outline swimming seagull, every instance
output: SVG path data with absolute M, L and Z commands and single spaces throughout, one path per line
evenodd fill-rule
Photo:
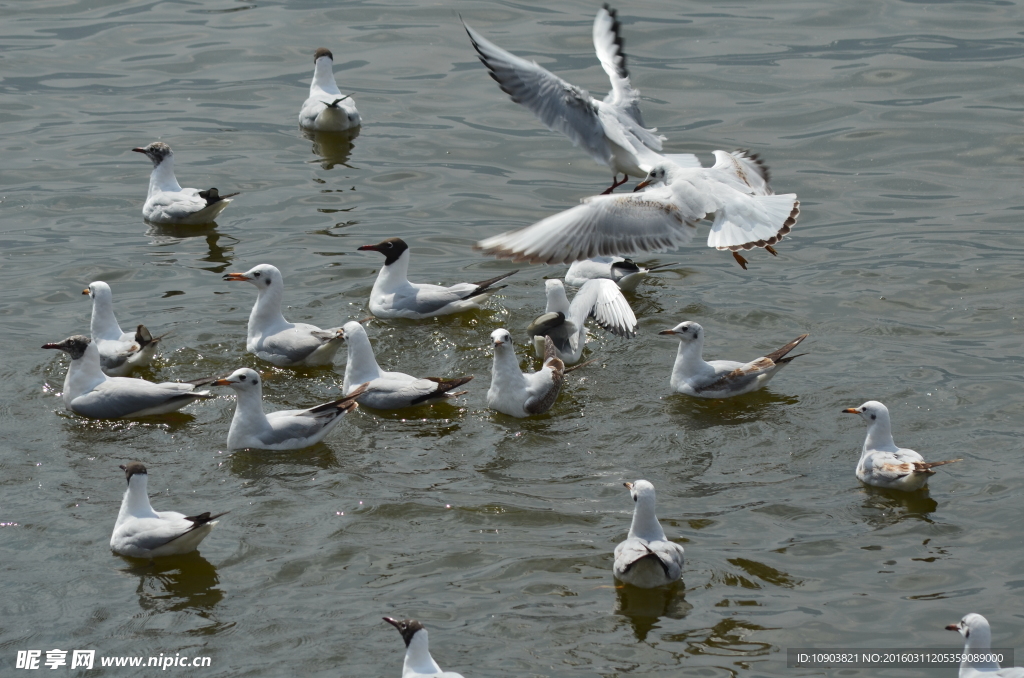
M 337 85 L 333 72 L 333 55 L 331 51 L 321 47 L 314 52 L 315 67 L 308 98 L 302 105 L 299 115 L 299 123 L 301 127 L 318 131 L 339 132 L 361 125 L 361 119 L 351 95 L 342 95 Z
M 577 287 L 584 285 L 590 279 L 609 279 L 615 282 L 621 291 L 633 292 L 642 280 L 652 271 L 663 268 L 672 264 L 660 264 L 645 268 L 638 265 L 630 259 L 618 256 L 598 256 L 572 263 L 564 278 L 566 284 Z
M 465 28 L 480 59 L 499 86 L 514 102 L 527 106 L 550 130 L 564 133 L 576 147 L 580 145 L 597 162 L 613 169 L 613 183 L 604 193 L 608 193 L 627 181 L 629 176 L 642 177 L 647 171 L 644 160 L 647 150 L 660 151 L 665 137 L 654 134 L 655 128 L 645 128 L 639 109 L 639 92 L 631 87 L 616 11 L 605 5 L 596 16 L 593 28 L 593 39 L 598 57 L 611 82 L 612 90 L 601 102 L 587 92 L 561 79 L 537 64 L 515 56 L 490 42 L 463 22 Z M 680 162 L 700 163 L 692 156 L 680 156 Z M 626 174 L 621 181 L 617 181 L 618 172 Z
M 213 398 L 208 391 L 197 391 L 197 387 L 211 384 L 212 378 L 199 379 L 189 382 L 172 382 L 156 383 L 141 379 L 122 377 L 109 377 L 101 371 L 98 348 L 86 336 L 74 335 L 58 343 L 47 343 L 41 348 L 62 350 L 70 355 L 71 361 L 64 384 L 62 396 L 66 409 L 86 417 L 108 419 L 157 415 L 176 411 L 196 400 Z
M 151 174 L 147 199 L 143 208 L 143 216 L 147 221 L 158 224 L 184 224 L 191 225 L 212 223 L 221 212 L 233 201 L 229 199 L 238 194 L 237 192 L 221 196 L 215 187 L 203 191 L 193 188 L 182 188 L 175 178 L 173 166 L 173 154 L 169 146 L 162 142 L 154 142 L 144 147 L 130 149 L 135 152 L 143 153 L 153 162 L 154 168 Z
M 137 558 L 151 558 L 189 553 L 195 550 L 218 523 L 216 519 L 227 512 L 212 515 L 208 512 L 189 517 L 174 511 L 154 511 L 150 504 L 147 489 L 148 472 L 142 463 L 134 461 L 119 467 L 125 472 L 128 488 L 124 495 L 110 543 L 110 548 L 120 555 Z
M 930 476 L 935 474 L 933 467 L 961 461 L 962 459 L 934 462 L 925 462 L 922 456 L 916 451 L 896 446 L 891 433 L 891 423 L 888 408 L 878 401 L 867 401 L 859 407 L 843 409 L 843 413 L 858 414 L 868 423 L 868 430 L 861 456 L 856 469 L 856 475 L 864 483 L 875 486 L 908 491 L 918 490 L 926 485 Z
M 318 443 L 342 420 L 342 416 L 358 408 L 355 398 L 363 393 L 358 389 L 343 398 L 304 410 L 283 410 L 265 414 L 262 405 L 262 389 L 260 376 L 252 369 L 240 368 L 227 377 L 214 381 L 213 385 L 230 387 L 236 392 L 236 409 L 228 432 L 227 445 L 229 450 L 245 449 L 284 450 L 300 449 Z
M 266 361 L 278 366 L 319 366 L 332 364 L 336 353 L 342 343 L 341 328 L 322 329 L 306 323 L 290 323 L 282 315 L 282 304 L 284 287 L 282 274 L 275 266 L 261 263 L 244 273 L 233 272 L 224 275 L 223 280 L 248 282 L 257 288 L 258 296 L 250 315 L 247 330 L 247 351 Z
M 675 336 L 680 341 L 670 380 L 673 390 L 687 395 L 704 398 L 726 398 L 744 394 L 763 388 L 781 368 L 800 355 L 785 357 L 809 335 L 803 334 L 776 351 L 747 363 L 726 360 L 704 361 L 702 355 L 705 331 L 697 322 L 685 321 L 671 329 L 663 330 L 658 334 Z
M 566 370 L 563 362 L 557 357 L 554 345 L 550 337 L 545 337 L 545 360 L 541 370 L 531 373 L 521 373 L 510 333 L 504 329 L 497 329 L 490 334 L 494 350 L 491 385 L 487 393 L 487 407 L 511 416 L 521 418 L 546 412 L 554 405 L 561 388 Z
M 1000 668 L 997 661 L 983 661 L 987 654 L 991 659 L 991 631 L 990 626 L 986 618 L 979 614 L 971 613 L 964 616 L 958 624 L 947 625 L 945 629 L 949 631 L 957 631 L 965 637 L 964 653 L 959 672 L 959 678 L 1024 678 L 1024 667 L 1012 667 Z M 981 661 L 969 661 L 975 658 Z
M 526 227 L 482 240 L 473 247 L 495 257 L 535 263 L 569 263 L 597 256 L 628 255 L 640 251 L 662 251 L 686 244 L 693 238 L 699 221 L 714 214 L 707 245 L 720 250 L 731 250 L 737 262 L 745 269 L 747 262 L 738 252 L 761 246 L 774 255 L 774 245 L 790 232 L 799 214 L 799 203 L 796 194 L 775 195 L 768 184 L 768 171 L 758 158 L 743 151 L 715 151 L 716 163 L 711 168 L 682 166 L 670 158 L 661 158 L 652 165 L 645 179 L 636 188 L 645 191 L 622 195 L 599 195 L 586 198 L 578 205 Z
M 473 379 L 473 375 L 448 379 L 432 377 L 426 378 L 417 378 L 404 373 L 383 371 L 376 362 L 367 334 L 359 322 L 350 321 L 342 329 L 342 334 L 347 344 L 348 353 L 342 392 L 347 396 L 352 395 L 365 384 L 365 392 L 356 398 L 360 405 L 382 410 L 400 409 L 420 404 L 431 400 L 451 398 L 465 393 L 451 391 Z
M 434 678 L 464 678 L 461 674 L 448 671 L 443 671 L 430 655 L 429 648 L 428 633 L 419 621 L 410 619 L 398 620 L 388 617 L 383 617 L 384 621 L 394 626 L 401 634 L 407 648 L 403 668 L 402 678 L 417 678 L 421 676 L 430 676 Z
M 668 540 L 655 512 L 655 491 L 653 485 L 644 479 L 632 483 L 627 482 L 623 484 L 629 490 L 635 504 L 631 526 L 626 540 L 617 545 L 614 552 L 613 574 L 619 580 L 640 588 L 653 588 L 670 584 L 681 578 L 684 561 L 684 547 Z
M 92 298 L 92 312 L 90 329 L 92 341 L 98 347 L 102 370 L 110 376 L 123 376 L 128 374 L 135 368 L 149 365 L 152 361 L 161 337 L 154 338 L 145 326 L 140 324 L 134 333 L 123 332 L 114 316 L 111 291 L 108 284 L 102 281 L 94 281 L 81 293 Z
M 484 281 L 473 283 L 461 283 L 448 287 L 436 285 L 410 283 L 408 279 L 409 253 L 407 244 L 400 238 L 391 237 L 375 245 L 365 245 L 357 248 L 362 251 L 377 251 L 385 256 L 385 262 L 379 272 L 371 292 L 369 307 L 372 314 L 380 318 L 400 318 L 421 319 L 481 308 L 492 294 L 505 286 L 493 286 L 498 282 L 519 271 L 513 271 Z
M 545 280 L 546 298 L 546 311 L 528 326 L 527 333 L 533 340 L 537 357 L 545 357 L 545 336 L 552 338 L 558 358 L 568 365 L 574 365 L 580 360 L 587 337 L 585 323 L 590 316 L 604 329 L 622 337 L 631 337 L 635 335 L 637 320 L 627 301 L 616 284 L 610 280 L 604 279 L 589 280 L 579 289 L 571 303 L 568 300 L 563 283 L 556 279 Z

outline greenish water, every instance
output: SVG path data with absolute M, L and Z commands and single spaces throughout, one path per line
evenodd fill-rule
M 8 2 L 0 5 L 0 265 L 3 276 L 0 490 L 0 667 L 11 676 L 18 649 L 96 649 L 99 655 L 211 656 L 211 668 L 168 670 L 194 676 L 399 676 L 403 643 L 381 616 L 412 616 L 425 622 L 437 662 L 470 678 L 486 676 L 796 676 L 822 673 L 784 667 L 788 647 L 960 648 L 961 637 L 941 629 L 971 611 L 989 617 L 997 646 L 1024 647 L 1021 473 L 1024 108 L 1024 26 L 1019 2 L 654 2 L 620 6 L 633 82 L 645 96 L 643 116 L 669 138 L 670 153 L 751 147 L 767 159 L 776 190 L 800 195 L 801 218 L 775 258 L 755 251 L 748 272 L 702 242 L 639 261 L 676 264 L 630 297 L 641 331 L 629 342 L 597 332 L 588 346 L 598 363 L 573 374 L 553 411 L 532 420 L 514 420 L 486 410 L 490 331 L 504 325 L 517 337 L 543 307 L 543 277 L 563 275 L 564 267 L 525 267 L 484 311 L 418 323 L 374 321 L 368 330 L 382 366 L 428 375 L 476 374 L 460 400 L 395 416 L 360 410 L 317 447 L 297 452 L 229 454 L 223 449 L 234 402 L 226 395 L 154 422 L 89 422 L 64 413 L 59 397 L 67 360 L 37 347 L 88 330 L 89 301 L 79 293 L 93 279 L 111 283 L 120 322 L 173 333 L 148 379 L 190 379 L 247 365 L 265 372 L 267 401 L 280 408 L 315 404 L 336 396 L 344 368 L 298 372 L 268 368 L 243 351 L 252 288 L 220 281 L 222 273 L 271 262 L 285 272 L 287 317 L 328 326 L 363 317 L 380 256 L 355 248 L 396 234 L 411 243 L 415 279 L 436 282 L 485 279 L 515 266 L 473 254 L 475 240 L 546 217 L 607 186 L 610 174 L 501 93 L 474 56 L 457 15 L 497 43 L 602 96 L 608 84 L 589 43 L 596 3 L 214 2 Z M 755 358 L 808 331 L 807 352 L 760 393 L 721 403 L 672 396 L 667 381 L 676 343 L 656 334 L 686 318 L 705 325 L 708 357 Z M 125 484 L 118 463 L 145 462 L 156 509 L 231 511 L 193 557 L 140 564 L 111 555 L 107 546 Z M 616 590 L 610 552 L 627 531 L 632 507 L 623 480 L 652 480 L 664 528 L 688 550 L 683 583 L 675 592 Z M 872 398 L 891 409 L 896 441 L 934 459 L 964 457 L 932 478 L 930 494 L 908 496 L 867 490 L 853 477 L 865 427 L 838 412 Z M 211 229 L 150 226 L 140 218 L 150 164 L 129 149 L 161 138 L 174 147 L 181 184 L 243 192 Z M 365 124 L 352 141 L 306 139 L 295 125 L 318 45 L 333 49 L 340 88 L 353 93 Z M 864 670 L 843 675 L 940 676 L 956 670 Z M 59 675 L 134 675 L 130 669 L 70 670 Z

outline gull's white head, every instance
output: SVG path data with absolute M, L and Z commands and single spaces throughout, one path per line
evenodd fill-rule
M 557 279 L 549 279 L 545 281 L 546 303 L 546 312 L 560 312 L 568 315 L 570 306 L 564 286 L 561 280 Z
M 261 380 L 257 372 L 249 368 L 240 368 L 227 377 L 214 381 L 212 385 L 224 386 L 228 386 L 237 391 L 247 391 L 260 389 Z
M 137 476 L 144 481 L 148 476 L 145 466 L 141 462 L 133 461 L 125 465 L 120 465 L 119 468 L 125 472 L 126 480 L 130 488 L 132 482 L 132 478 Z
M 82 295 L 88 295 L 95 301 L 112 300 L 112 294 L 109 285 L 102 281 L 95 281 L 90 283 L 89 287 L 83 290 Z
M 870 425 L 878 421 L 889 422 L 889 412 L 885 405 L 877 401 L 868 401 L 856 408 L 847 408 L 841 411 L 844 413 L 858 414 Z
M 634 189 L 635 192 L 648 186 L 656 186 L 662 184 L 667 184 L 671 179 L 673 166 L 666 164 L 658 164 L 651 168 L 644 180 L 639 183 Z
M 283 276 L 277 268 L 268 264 L 261 264 L 256 266 L 244 273 L 228 273 L 223 276 L 223 280 L 230 281 L 243 281 L 248 282 L 254 285 L 262 292 L 267 289 L 283 289 Z
M 982 646 L 989 647 L 991 640 L 991 632 L 989 623 L 985 617 L 979 614 L 973 613 L 969 613 L 963 617 L 959 623 L 947 625 L 944 629 L 952 631 L 959 631 L 963 637 L 977 646 Z
M 645 503 L 649 503 L 653 506 L 655 499 L 655 490 L 653 484 L 645 480 L 638 480 L 632 483 L 628 482 L 623 484 L 629 490 L 634 502 L 641 503 L 641 499 Z
M 361 335 L 366 336 L 365 330 L 359 321 L 348 321 L 342 328 L 342 336 L 346 341 L 355 336 Z
M 160 142 L 154 142 L 144 147 L 137 147 L 130 150 L 145 154 L 153 163 L 154 167 L 158 166 L 165 160 L 173 155 L 170 147 L 166 143 Z
M 658 335 L 671 335 L 676 337 L 681 344 L 698 343 L 702 343 L 704 335 L 702 326 L 696 322 L 690 321 L 683 321 L 673 328 L 660 331 Z
M 507 346 L 511 347 L 513 343 L 510 333 L 505 329 L 497 329 L 492 332 L 490 336 L 492 341 L 493 346 L 497 347 L 500 346 Z
M 333 62 L 333 54 L 329 49 L 321 47 L 316 50 L 314 54 L 314 63 L 316 64 L 322 58 L 326 58 L 327 60 L 326 64 L 331 65 Z
M 423 626 L 419 621 L 411 619 L 398 620 L 388 617 L 383 617 L 384 620 L 396 628 L 402 636 L 407 648 L 416 634 L 421 632 L 425 637 L 426 631 Z

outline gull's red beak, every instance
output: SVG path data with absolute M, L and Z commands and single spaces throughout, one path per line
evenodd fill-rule
M 146 153 L 146 150 L 143 148 L 136 147 L 131 149 L 133 152 Z
M 228 273 L 223 276 L 223 280 L 228 281 L 248 281 L 248 279 L 244 273 Z
M 636 192 L 643 188 L 647 187 L 651 182 L 650 180 L 645 180 L 636 185 L 636 186 L 632 192 Z

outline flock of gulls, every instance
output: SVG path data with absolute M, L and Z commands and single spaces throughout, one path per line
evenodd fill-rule
M 527 329 L 531 344 L 523 347 L 543 362 L 538 370 L 522 372 L 510 330 L 498 328 L 489 333 L 494 358 L 487 407 L 520 419 L 545 413 L 554 405 L 568 373 L 592 361 L 582 362 L 589 321 L 621 338 L 635 336 L 637 320 L 625 296 L 653 270 L 637 266 L 628 255 L 676 248 L 691 241 L 700 220 L 711 219 L 708 247 L 730 251 L 744 270 L 748 262 L 739 252 L 761 247 L 774 255 L 774 245 L 790 233 L 800 211 L 796 194 L 774 194 L 764 162 L 747 151 L 714 151 L 715 165 L 704 168 L 693 154 L 661 154 L 664 137 L 643 125 L 639 93 L 630 84 L 616 12 L 605 5 L 594 20 L 593 37 L 598 59 L 611 81 L 611 92 L 602 100 L 497 46 L 464 23 L 473 48 L 499 87 L 554 131 L 560 132 L 613 172 L 612 184 L 603 192 L 529 227 L 484 239 L 474 247 L 485 254 L 529 263 L 572 264 L 564 280 L 546 280 L 546 308 Z M 162 415 L 213 397 L 207 387 L 224 386 L 235 392 L 236 408 L 227 435 L 227 449 L 295 450 L 318 443 L 360 405 L 378 410 L 396 410 L 463 395 L 472 376 L 422 377 L 381 369 L 361 321 L 327 329 L 289 321 L 283 316 L 284 276 L 276 266 L 262 263 L 245 272 L 227 273 L 222 280 L 250 283 L 257 294 L 248 322 L 245 350 L 275 367 L 332 366 L 342 345 L 348 352 L 340 399 L 306 408 L 265 412 L 260 374 L 244 367 L 225 376 L 159 384 L 127 375 L 151 362 L 162 342 L 142 325 L 127 333 L 116 322 L 110 285 L 97 280 L 82 292 L 92 299 L 91 336 L 76 335 L 42 347 L 66 352 L 71 357 L 62 393 L 65 408 L 82 417 L 105 419 Z M 424 319 L 481 308 L 515 271 L 488 280 L 443 286 L 409 281 L 410 248 L 400 237 L 358 248 L 385 257 L 367 304 L 374 318 Z M 147 493 L 147 467 L 134 460 L 121 467 L 128 483 L 110 542 L 111 550 L 123 556 L 148 559 L 191 552 L 209 535 L 223 513 L 193 515 L 153 510 Z M 747 362 L 703 359 L 704 327 L 686 320 L 658 333 L 679 341 L 669 380 L 673 391 L 697 398 L 730 398 L 762 388 L 796 356 L 791 354 L 809 335 L 802 334 L 772 353 Z M 641 589 L 670 586 L 683 577 L 684 548 L 667 537 L 656 515 L 654 485 L 643 479 L 625 483 L 635 505 L 627 538 L 614 549 L 614 578 Z M 923 489 L 937 466 L 961 460 L 926 462 L 919 453 L 894 444 L 888 409 L 878 401 L 842 410 L 862 417 L 869 427 L 855 475 L 865 484 L 905 491 Z M 173 150 L 162 141 L 133 149 L 154 163 L 142 216 L 157 224 L 207 224 L 220 215 L 238 194 L 181 187 L 175 177 Z M 333 53 L 322 47 L 315 52 L 311 92 L 298 113 L 301 128 L 338 133 L 362 124 L 352 95 L 342 95 L 333 76 Z M 462 676 L 442 670 L 430 655 L 426 630 L 418 621 L 383 618 L 400 632 L 407 648 L 402 676 Z M 971 613 L 947 629 L 963 634 L 968 651 L 983 650 L 990 646 L 990 628 L 984 617 Z M 992 663 L 963 663 L 959 676 L 987 675 L 1022 678 L 1024 669 L 1002 669 Z M 642 179 L 630 193 L 613 192 L 632 177 Z M 571 301 L 565 286 L 577 288 Z

